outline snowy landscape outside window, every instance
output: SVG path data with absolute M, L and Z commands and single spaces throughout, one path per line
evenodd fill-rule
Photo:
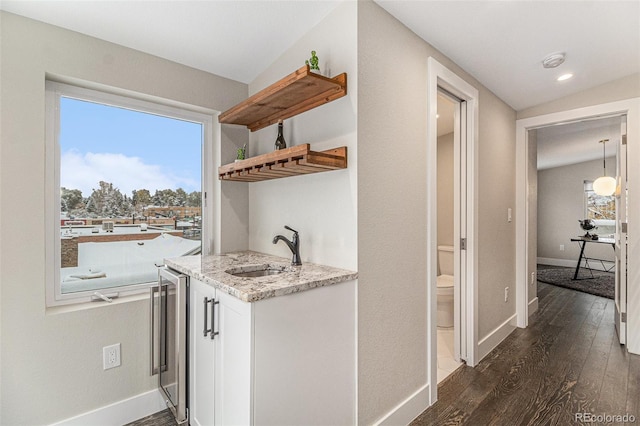
M 594 233 L 604 236 L 610 236 L 614 234 L 615 230 L 615 221 L 616 217 L 615 202 L 615 196 L 603 196 L 596 194 L 593 190 L 593 181 L 584 180 L 584 186 L 585 214 L 584 218 L 593 220 L 598 228 Z
M 115 102 L 102 102 L 76 95 L 74 91 L 68 96 L 63 89 L 55 97 L 56 119 L 55 158 L 59 208 L 55 223 L 59 240 L 56 256 L 56 279 L 59 296 L 86 295 L 97 291 L 105 295 L 142 287 L 157 280 L 158 267 L 164 263 L 162 259 L 202 253 L 202 207 L 203 123 L 147 111 L 137 105 L 134 109 L 123 99 L 123 106 Z M 57 88 L 66 86 L 51 83 Z

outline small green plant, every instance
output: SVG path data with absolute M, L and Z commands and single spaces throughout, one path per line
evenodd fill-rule
M 319 61 L 317 56 L 316 55 L 316 51 L 311 51 L 311 55 L 312 55 L 310 59 L 305 61 L 305 64 L 310 66 L 310 69 L 320 71 L 319 66 Z
M 238 148 L 237 151 L 237 160 L 243 160 L 247 157 L 245 157 L 246 151 L 246 144 L 242 147 L 244 148 Z

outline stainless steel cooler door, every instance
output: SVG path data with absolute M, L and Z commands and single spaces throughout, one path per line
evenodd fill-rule
M 188 419 L 186 403 L 187 399 L 186 391 L 187 363 L 186 345 L 187 335 L 187 288 L 186 283 L 187 277 L 166 268 L 160 268 L 158 286 L 151 289 L 151 296 L 152 374 L 159 373 L 159 388 L 165 398 L 167 406 L 171 409 L 178 423 L 186 423 Z

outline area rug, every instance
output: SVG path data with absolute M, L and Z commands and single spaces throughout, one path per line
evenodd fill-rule
M 559 267 L 539 267 L 537 271 L 537 280 L 549 284 L 567 288 L 611 299 L 614 299 L 614 292 L 615 278 L 613 273 L 608 273 L 596 270 L 592 270 L 593 278 L 591 278 L 591 274 L 588 269 L 580 268 L 577 281 L 572 279 L 575 272 L 575 268 Z

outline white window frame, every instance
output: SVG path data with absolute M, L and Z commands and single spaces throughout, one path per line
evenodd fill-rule
M 588 216 L 588 192 L 593 192 L 593 187 L 592 189 L 593 181 L 591 180 L 583 180 L 584 188 L 584 218 L 586 219 Z M 593 219 L 593 221 L 596 226 L 600 226 L 615 227 L 615 219 Z
M 60 132 L 60 98 L 65 97 L 178 119 L 201 124 L 203 130 L 202 166 L 202 254 L 209 254 L 213 246 L 213 206 L 207 204 L 207 200 L 213 200 L 214 140 L 219 140 L 220 126 L 214 118 L 220 113 L 216 111 L 204 112 L 196 106 L 192 110 L 180 104 L 169 101 L 145 100 L 143 95 L 133 94 L 119 95 L 117 89 L 113 89 L 113 93 L 95 90 L 50 80 L 45 81 L 46 122 L 45 142 L 45 192 L 46 242 L 45 246 L 46 262 L 46 307 L 83 303 L 103 300 L 95 297 L 93 290 L 63 294 L 61 290 L 60 269 L 61 260 L 60 215 L 60 147 L 58 139 Z M 119 298 L 145 293 L 153 282 L 104 289 L 101 293 L 110 298 L 115 297 Z

